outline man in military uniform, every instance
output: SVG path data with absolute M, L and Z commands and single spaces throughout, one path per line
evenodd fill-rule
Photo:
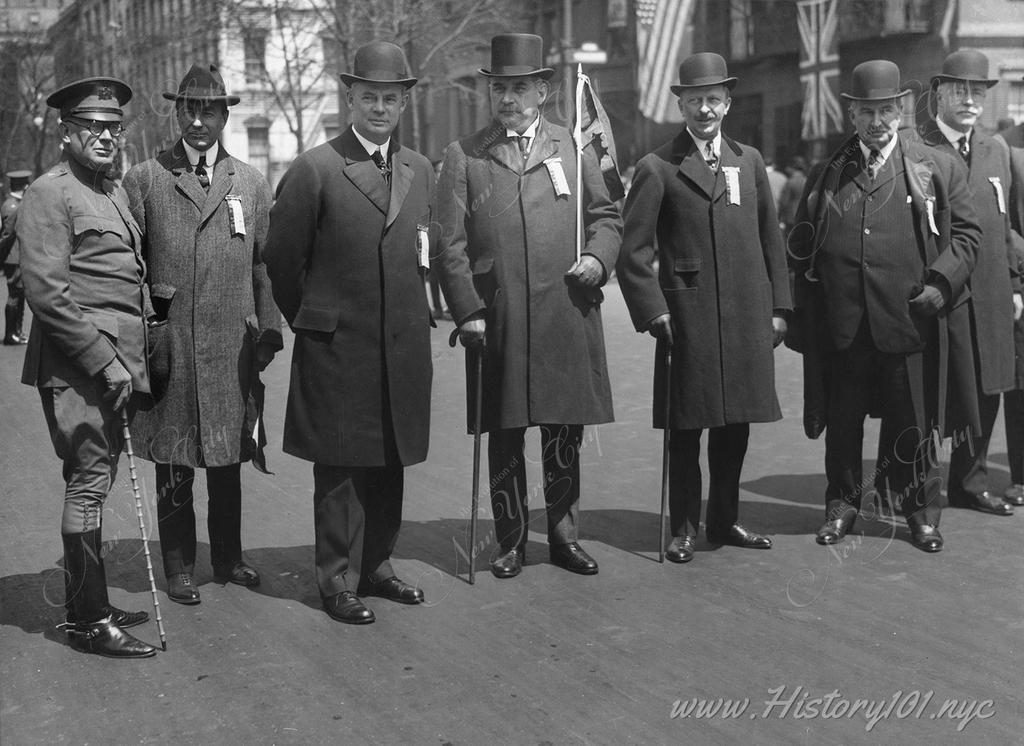
M 7 280 L 8 296 L 5 308 L 5 330 L 3 342 L 6 345 L 19 345 L 27 343 L 27 337 L 22 334 L 22 326 L 25 302 L 23 285 L 19 265 L 19 250 L 15 233 L 16 214 L 26 188 L 32 176 L 31 171 L 12 171 L 7 174 L 10 192 L 8 197 L 0 206 L 0 220 L 2 220 L 2 232 L 0 232 L 0 263 Z
M 134 658 L 153 656 L 156 650 L 123 630 L 149 618 L 144 612 L 125 612 L 109 605 L 102 551 L 101 522 L 104 503 L 115 477 L 122 444 L 122 414 L 134 412 L 133 394 L 147 394 L 149 387 L 145 356 L 146 336 L 143 307 L 144 264 L 140 252 L 140 235 L 123 190 L 106 176 L 117 155 L 116 141 L 122 131 L 122 107 L 133 94 L 124 82 L 110 78 L 88 78 L 63 87 L 48 98 L 46 104 L 60 111 L 61 160 L 28 188 L 20 208 L 17 227 L 26 297 L 33 314 L 22 382 L 39 388 L 43 411 L 57 456 L 62 460 L 66 485 L 61 530 L 64 547 L 67 621 L 64 627 L 75 649 L 109 657 Z
M 544 119 L 540 111 L 550 92 L 551 68 L 543 67 L 543 40 L 537 35 L 512 33 L 492 38 L 490 67 L 479 72 L 488 78 L 493 121 L 481 130 L 448 146 L 438 188 L 438 219 L 442 228 L 437 268 L 464 346 L 484 344 L 482 430 L 488 433 L 489 480 L 498 548 L 490 566 L 494 576 L 508 579 L 521 573 L 529 527 L 524 446 L 526 428 L 537 425 L 540 429 L 549 552 L 552 563 L 577 574 L 597 574 L 599 565 L 579 546 L 577 525 L 580 495 L 579 451 L 584 425 L 613 421 L 600 308 L 603 286 L 614 267 L 621 240 L 622 220 L 605 184 L 593 148 L 583 151 L 582 193 L 576 194 L 576 153 L 569 131 Z M 582 202 L 585 239 L 579 259 L 576 255 L 576 212 Z

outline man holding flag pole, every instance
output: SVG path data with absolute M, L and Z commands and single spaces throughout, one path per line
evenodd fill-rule
M 610 422 L 613 417 L 600 311 L 601 291 L 619 252 L 622 220 L 603 179 L 594 147 L 578 151 L 568 130 L 546 120 L 539 111 L 548 97 L 552 68 L 542 67 L 543 40 L 534 34 L 501 34 L 492 40 L 490 68 L 479 71 L 489 79 L 493 120 L 487 127 L 448 146 L 437 192 L 441 233 L 437 268 L 464 346 L 484 345 L 483 381 L 475 381 L 475 369 L 467 369 L 470 392 L 482 385 L 482 431 L 488 433 L 488 457 L 497 549 L 490 566 L 494 576 L 507 579 L 521 573 L 529 527 L 524 445 L 526 427 L 540 426 L 549 553 L 552 563 L 578 574 L 596 574 L 598 565 L 577 543 L 580 490 L 579 450 L 584 425 Z

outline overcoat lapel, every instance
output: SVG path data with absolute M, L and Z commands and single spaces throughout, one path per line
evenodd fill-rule
M 741 166 L 740 151 L 739 147 L 723 135 L 722 138 L 719 159 L 719 167 L 718 172 L 714 173 L 715 179 L 713 190 L 712 201 L 715 202 L 722 198 L 727 192 L 727 180 L 722 170 L 725 166 L 738 168 Z M 742 180 L 742 173 L 740 177 Z
M 189 163 L 180 139 L 174 146 L 170 154 L 169 170 L 175 175 L 175 188 L 193 203 L 198 210 L 202 211 L 206 200 L 207 194 L 189 168 Z
M 216 211 L 223 200 L 231 191 L 233 184 L 233 177 L 235 172 L 233 159 L 229 157 L 222 157 L 217 160 L 212 170 L 212 178 L 209 191 L 204 193 L 205 200 L 201 212 L 200 225 L 206 222 Z M 223 145 L 219 149 L 220 154 L 224 154 Z
M 483 137 L 483 142 L 489 156 L 514 173 L 519 174 L 523 172 L 523 158 L 518 148 L 518 144 L 505 135 L 504 127 L 495 122 Z
M 390 227 L 397 217 L 412 184 L 414 176 L 413 168 L 406 162 L 400 149 L 392 159 L 393 166 L 391 190 L 387 213 L 385 228 Z
M 557 136 L 550 133 L 545 121 L 542 119 L 538 127 L 535 141 L 532 145 L 524 166 L 524 172 L 531 170 L 541 164 L 547 159 L 558 154 L 558 148 L 559 140 Z
M 708 199 L 712 198 L 715 187 L 716 173 L 711 170 L 688 133 L 684 130 L 676 139 L 676 151 L 682 158 L 678 169 L 681 175 L 700 189 Z

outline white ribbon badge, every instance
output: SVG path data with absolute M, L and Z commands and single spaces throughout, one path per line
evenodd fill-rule
M 1005 214 L 1006 210 L 1004 195 L 1000 178 L 1001 177 L 989 177 L 988 179 L 993 186 L 995 191 L 998 208 L 1000 214 Z
M 229 210 L 229 215 L 232 235 L 246 235 L 246 230 L 242 206 L 241 197 L 237 195 L 230 194 L 225 197 Z
M 740 167 L 736 166 L 722 166 L 721 169 L 726 179 L 726 187 L 729 204 L 736 205 L 741 205 L 739 178 Z
M 568 182 L 563 170 L 560 156 L 555 156 L 545 160 L 544 163 L 548 171 L 556 196 L 568 196 L 571 194 Z
M 935 206 L 935 200 L 932 198 L 927 198 L 925 202 L 926 206 L 927 217 L 930 229 L 933 234 L 937 236 L 940 234 L 936 224 L 934 216 Z
M 419 266 L 425 269 L 429 269 L 429 231 L 427 226 L 421 224 L 417 226 L 417 251 Z

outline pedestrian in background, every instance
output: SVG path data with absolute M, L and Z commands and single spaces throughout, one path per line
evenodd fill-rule
M 12 171 L 7 174 L 9 186 L 9 195 L 0 206 L 0 220 L 2 224 L 0 231 L 0 259 L 7 282 L 8 295 L 5 307 L 5 328 L 3 340 L 4 345 L 22 345 L 27 343 L 28 337 L 22 334 L 25 303 L 24 290 L 19 263 L 20 252 L 15 231 L 17 211 L 32 175 L 30 171 Z

